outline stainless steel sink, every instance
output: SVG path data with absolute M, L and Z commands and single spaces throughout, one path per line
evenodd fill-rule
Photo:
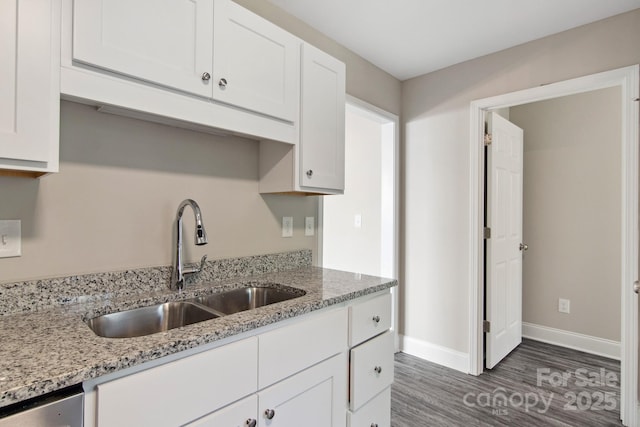
M 266 287 L 247 287 L 232 290 L 221 293 L 204 296 L 196 298 L 191 301 L 201 304 L 223 315 L 227 315 L 260 307 L 288 300 L 302 296 L 307 293 L 301 290 Z
M 180 301 L 171 302 L 114 313 L 104 315 L 88 320 L 88 325 L 98 336 L 110 338 L 124 338 L 144 336 L 219 317 L 218 315 L 193 303 Z

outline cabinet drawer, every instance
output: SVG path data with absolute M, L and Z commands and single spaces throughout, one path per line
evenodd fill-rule
M 252 395 L 240 401 L 219 410 L 184 426 L 185 427 L 246 427 L 251 425 L 252 421 L 257 421 L 257 415 L 258 399 L 257 395 Z
M 364 341 L 389 329 L 391 325 L 391 296 L 390 292 L 367 301 L 351 306 L 349 312 L 350 324 L 349 337 L 349 346 L 353 347 Z
M 179 360 L 97 386 L 97 427 L 120 426 L 173 426 L 185 424 L 256 391 L 257 363 L 257 339 L 254 337 Z
M 346 350 L 347 346 L 347 308 L 340 308 L 299 321 L 294 324 L 264 334 L 259 337 L 259 356 L 258 382 L 259 388 L 263 388 L 330 357 Z
M 393 382 L 394 373 L 393 354 L 394 356 L 393 343 L 393 335 L 389 332 L 386 333 L 355 348 L 350 351 L 350 409 L 355 411 Z
M 391 391 L 390 387 L 388 387 L 357 411 L 348 413 L 348 427 L 370 427 L 372 426 L 385 427 L 390 427 L 390 413 Z

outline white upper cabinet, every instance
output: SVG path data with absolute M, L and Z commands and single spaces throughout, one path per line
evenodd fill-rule
M 214 43 L 213 80 L 213 99 L 292 122 L 297 121 L 299 93 L 300 40 L 270 22 L 229 0 L 215 0 L 214 12 L 213 39 Z
M 301 117 L 300 124 L 301 133 L 300 156 L 300 187 L 323 188 L 344 191 L 345 149 L 345 64 L 309 44 L 305 44 L 303 48 L 302 63 Z
M 301 79 L 299 141 L 294 147 L 271 141 L 262 141 L 260 145 L 260 193 L 293 193 L 313 195 L 340 194 L 344 193 L 345 145 L 345 89 L 346 69 L 343 63 L 307 43 L 302 45 L 301 66 Z
M 73 47 L 74 61 L 162 86 L 201 96 L 293 123 L 297 120 L 299 93 L 299 39 L 257 15 L 228 0 L 177 0 L 158 2 L 154 0 L 87 0 L 74 2 Z
M 0 5 L 0 174 L 7 174 L 7 170 L 18 171 L 13 173 L 35 176 L 58 171 L 59 121 L 60 8 L 60 1 L 42 0 L 21 1 L 15 0 L 1 0 Z
M 73 40 L 73 57 L 76 61 L 164 86 L 207 97 L 211 96 L 211 77 L 213 57 L 213 4 L 211 0 L 175 0 L 159 2 L 155 0 L 85 0 L 74 1 Z

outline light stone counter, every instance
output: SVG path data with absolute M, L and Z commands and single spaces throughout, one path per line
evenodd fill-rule
M 229 337 L 283 320 L 389 288 L 398 283 L 394 280 L 324 269 L 309 266 L 311 255 L 309 251 L 211 262 L 204 274 L 205 282 L 188 286 L 181 294 L 166 287 L 166 271 L 109 273 L 114 281 L 96 277 L 101 275 L 73 277 L 72 296 L 66 294 L 59 300 L 53 297 L 56 286 L 49 284 L 51 288 L 38 292 L 35 282 L 0 285 L 0 360 L 0 408 L 116 371 Z M 97 337 L 83 320 L 97 315 L 174 300 L 187 299 L 199 295 L 246 286 L 250 284 L 274 284 L 298 288 L 307 292 L 304 296 L 283 302 L 210 320 L 165 332 L 137 338 L 113 339 Z M 129 280 L 121 276 L 129 274 L 137 279 L 137 292 L 120 287 Z M 86 289 L 95 290 L 97 281 L 103 288 L 99 294 L 87 294 Z M 54 279 L 61 283 L 71 284 L 68 279 Z M 156 281 L 142 286 L 140 280 Z M 254 275 L 246 277 L 246 271 L 252 271 Z M 38 281 L 47 289 L 46 281 Z M 242 277 L 231 277 L 234 272 Z M 255 272 L 273 271 L 259 274 Z

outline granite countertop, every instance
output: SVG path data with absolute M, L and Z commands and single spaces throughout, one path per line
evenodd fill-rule
M 234 278 L 227 278 L 189 286 L 181 293 L 160 287 L 151 292 L 125 296 L 110 294 L 101 298 L 79 298 L 63 305 L 5 313 L 0 319 L 0 408 L 116 371 L 248 331 L 283 320 L 389 288 L 398 284 L 395 280 L 306 266 L 294 269 Z M 274 284 L 306 290 L 306 295 L 291 300 L 202 322 L 176 329 L 143 337 L 116 339 L 97 337 L 83 320 L 96 315 L 173 300 L 187 299 L 199 295 L 246 286 L 251 284 Z

